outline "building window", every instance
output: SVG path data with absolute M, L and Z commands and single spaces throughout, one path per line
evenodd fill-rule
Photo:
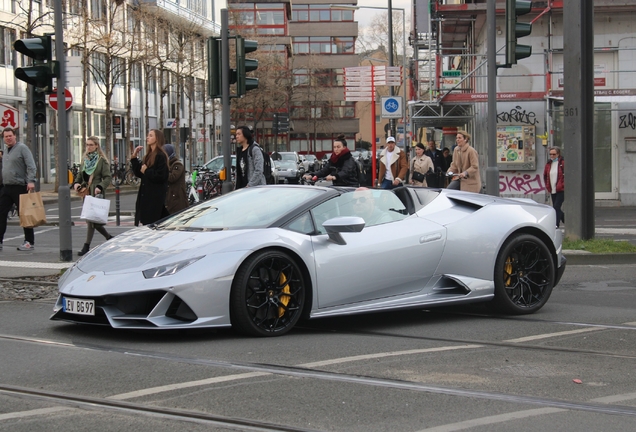
M 132 65 L 131 70 L 131 87 L 134 89 L 140 90 L 141 88 L 141 65 L 137 63 L 136 63 Z
M 157 89 L 157 81 L 156 72 L 154 68 L 148 70 L 147 81 L 147 88 L 149 93 L 156 93 Z
M 353 10 L 339 10 L 331 8 L 331 5 L 327 4 L 316 4 L 312 5 L 292 5 L 292 11 L 291 20 L 295 22 L 330 22 L 353 21 Z
M 5 65 L 9 66 L 12 65 L 13 59 L 13 42 L 15 41 L 16 35 L 15 30 L 3 27 L 0 26 L 0 65 Z
M 320 36 L 318 37 L 297 37 L 293 38 L 293 50 L 295 54 L 355 54 L 355 37 L 330 37 Z
M 334 86 L 336 87 L 344 85 L 344 80 L 343 69 L 297 69 L 293 71 L 294 86 L 307 86 L 312 85 L 324 87 L 330 87 Z

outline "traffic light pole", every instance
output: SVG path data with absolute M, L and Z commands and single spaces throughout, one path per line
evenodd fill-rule
M 233 188 L 232 178 L 231 143 L 230 118 L 230 89 L 229 64 L 228 9 L 221 9 L 221 66 L 222 70 L 221 75 L 222 113 L 222 125 L 221 130 L 223 153 L 223 160 L 226 173 L 226 177 L 222 185 L 222 194 L 231 192 Z
M 67 173 L 68 148 L 67 135 L 68 129 L 67 116 L 67 112 L 65 108 L 65 89 L 66 77 L 65 64 L 66 62 L 64 53 L 62 9 L 63 5 L 61 0 L 55 0 L 54 18 L 55 28 L 55 47 L 56 57 L 59 62 L 59 74 L 57 78 L 58 122 L 58 158 L 56 171 L 59 183 L 58 193 L 59 228 L 60 250 L 60 260 L 68 262 L 73 261 L 72 245 L 70 191 Z
M 497 120 L 496 116 L 497 110 L 497 103 L 496 80 L 497 76 L 496 53 L 496 0 L 488 0 L 487 7 L 487 40 L 488 86 L 488 108 L 487 131 L 487 160 L 488 162 L 486 172 L 486 194 L 494 196 L 499 196 L 499 171 L 497 163 Z

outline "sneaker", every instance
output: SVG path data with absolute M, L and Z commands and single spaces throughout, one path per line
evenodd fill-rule
M 17 247 L 17 250 L 22 251 L 30 251 L 34 250 L 34 245 L 30 244 L 30 242 L 26 241 L 23 244 Z

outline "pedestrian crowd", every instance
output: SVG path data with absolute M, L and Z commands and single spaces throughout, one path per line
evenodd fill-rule
M 376 187 L 388 190 L 406 184 L 418 187 L 447 188 L 479 193 L 482 188 L 478 153 L 471 144 L 471 135 L 461 129 L 456 135 L 456 143 L 452 152 L 448 148 L 438 149 L 434 140 L 428 140 L 427 145 L 417 143 L 409 163 L 407 152 L 396 145 L 396 140 L 393 136 L 386 137 L 386 145 L 378 156 L 378 173 Z M 185 167 L 173 145 L 165 143 L 163 132 L 154 128 L 147 133 L 146 146 L 135 146 L 131 156 L 132 171 L 141 180 L 135 206 L 135 225 L 148 225 L 188 207 Z M 19 209 L 20 195 L 36 190 L 36 164 L 29 148 L 17 140 L 15 129 L 8 127 L 3 130 L 2 135 L 6 150 L 0 151 L 0 250 L 6 230 L 7 216 L 13 207 Z M 270 157 L 255 140 L 252 130 L 246 126 L 239 126 L 232 141 L 236 146 L 236 189 L 252 187 L 269 183 Z M 104 199 L 111 182 L 110 164 L 96 136 L 86 139 L 82 163 L 78 173 L 71 183 L 71 188 L 83 198 L 88 195 Z M 353 157 L 343 134 L 333 141 L 332 154 L 321 167 L 305 174 L 304 179 L 322 178 L 337 186 L 360 187 L 363 178 L 358 163 Z M 551 147 L 544 171 L 545 187 L 556 213 L 556 224 L 565 223 L 562 208 L 564 200 L 564 161 L 559 147 Z M 107 240 L 112 238 L 102 223 L 87 222 L 86 240 L 78 255 L 82 256 L 89 251 L 94 232 L 98 232 Z M 34 228 L 24 227 L 24 240 L 17 249 L 21 251 L 35 250 Z

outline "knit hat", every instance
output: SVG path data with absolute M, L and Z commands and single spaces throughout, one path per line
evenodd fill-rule
M 171 158 L 175 155 L 175 151 L 174 146 L 170 144 L 167 144 L 163 147 L 167 154 L 169 158 Z

